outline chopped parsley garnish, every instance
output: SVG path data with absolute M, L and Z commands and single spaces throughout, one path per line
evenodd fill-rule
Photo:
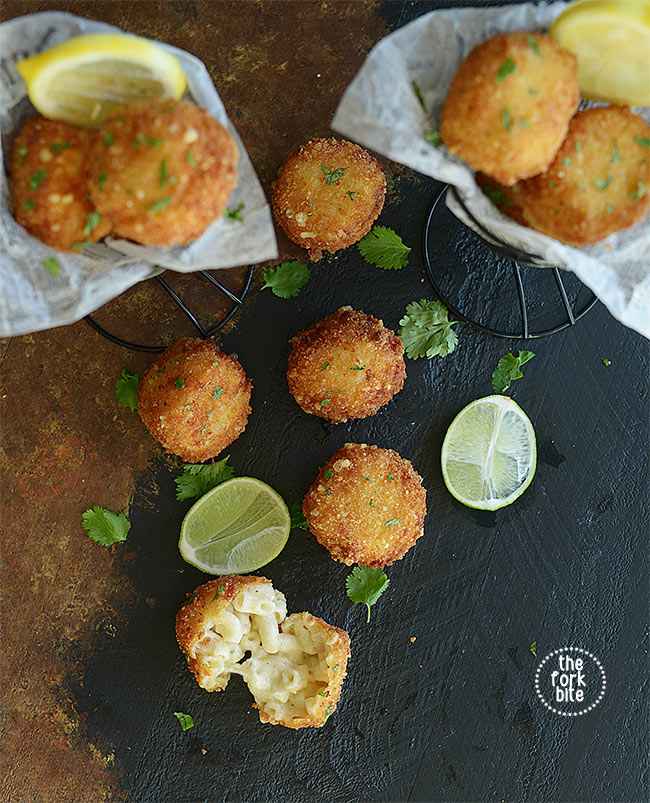
M 159 211 L 168 205 L 172 201 L 171 197 L 167 196 L 163 198 L 146 206 L 145 209 L 148 211 L 155 212 Z
M 28 199 L 23 202 L 23 204 L 24 208 L 28 211 L 32 211 L 35 207 L 35 203 L 32 199 Z
M 338 183 L 340 178 L 349 168 L 337 168 L 333 170 L 329 169 L 323 165 L 321 165 L 321 168 L 326 177 L 326 181 L 329 186 L 333 186 Z
M 374 502 L 372 498 L 371 498 L 369 502 L 369 506 L 372 508 L 374 508 Z
M 100 190 L 103 189 L 106 183 L 107 179 L 107 175 L 105 172 L 101 172 L 98 178 L 98 186 Z
M 188 150 L 186 153 L 185 157 L 187 162 L 193 167 L 197 169 L 199 168 L 198 163 L 197 163 L 193 154 L 192 150 Z
M 87 237 L 99 224 L 101 220 L 101 215 L 97 210 L 93 210 L 88 214 L 86 223 L 83 230 L 83 235 Z
M 353 603 L 364 604 L 367 606 L 367 622 L 370 622 L 370 609 L 371 605 L 375 604 L 381 595 L 388 586 L 390 581 L 381 568 L 372 569 L 366 566 L 355 566 L 350 574 L 346 577 L 346 591 L 348 596 Z
M 620 157 L 617 142 L 614 142 L 612 154 L 609 161 L 612 163 L 620 162 Z
M 160 165 L 160 169 L 159 186 L 162 187 L 164 186 L 168 179 L 167 172 L 167 163 L 166 159 L 162 159 Z
M 501 112 L 501 120 L 503 125 L 507 132 L 510 132 L 514 124 L 509 109 L 505 108 Z
M 346 391 L 336 390 L 326 391 L 325 397 L 320 401 L 320 406 L 323 407 L 327 405 L 332 400 L 330 394 L 346 394 Z
M 390 481 L 394 481 L 395 478 L 390 474 L 387 474 L 387 479 Z
M 165 373 L 165 369 L 162 369 L 157 371 L 152 374 L 152 377 L 155 377 L 161 375 Z
M 608 359 L 603 357 L 601 360 L 603 364 L 603 365 L 607 367 L 611 365 L 611 361 Z
M 59 142 L 53 143 L 50 146 L 51 151 L 55 153 L 59 153 L 63 150 L 70 148 L 70 143 L 66 141 Z
M 328 361 L 327 361 L 321 366 L 320 370 L 325 370 L 330 366 L 330 362 Z
M 350 200 L 354 201 L 354 197 L 355 195 L 359 195 L 359 192 L 355 191 L 348 191 L 347 193 L 350 198 Z
M 372 479 L 370 477 L 364 476 L 363 475 L 363 479 L 369 482 L 370 483 L 372 483 Z
M 212 361 L 212 366 L 214 367 L 218 366 L 219 362 L 217 361 Z
M 531 34 L 527 34 L 526 38 L 529 45 L 533 51 L 537 56 L 541 58 L 542 54 L 538 44 L 535 38 Z
M 516 63 L 512 59 L 507 57 L 502 64 L 499 70 L 495 76 L 495 81 L 500 82 L 504 80 L 508 75 L 516 71 L 517 67 Z
M 501 206 L 513 206 L 514 202 L 507 197 L 501 189 L 485 185 L 481 187 L 483 192 L 494 205 Z
M 536 653 L 537 645 L 536 641 L 533 641 L 530 645 L 529 650 L 530 648 L 531 653 L 536 657 Z
M 549 187 L 553 188 L 557 187 L 557 182 L 553 180 L 551 180 L 547 183 L 549 183 Z
M 130 528 L 130 524 L 124 513 L 116 514 L 101 507 L 95 506 L 82 514 L 82 526 L 92 540 L 103 546 L 109 546 L 117 542 L 125 541 Z
M 234 210 L 228 209 L 225 210 L 224 215 L 228 219 L 236 221 L 243 222 L 243 218 L 240 213 L 244 208 L 245 205 L 244 202 L 240 202 Z
M 183 409 L 191 409 L 193 408 L 193 404 L 192 403 L 188 403 L 190 404 L 183 405 Z
M 138 132 L 132 142 L 133 147 L 138 147 L 142 143 L 147 143 L 150 147 L 154 147 L 162 144 L 164 140 L 162 139 L 154 139 L 149 137 L 141 132 Z
M 17 152 L 20 158 L 19 164 L 22 165 L 26 156 L 28 151 L 27 147 L 23 146 L 19 148 Z
M 630 193 L 630 199 L 637 200 L 645 196 L 646 191 L 646 187 L 643 181 L 637 181 L 637 188 L 634 192 Z
M 650 147 L 650 137 L 646 137 L 636 136 L 632 139 L 636 142 L 642 146 L 647 148 Z
M 291 521 L 290 525 L 291 529 L 298 529 L 309 530 L 308 524 L 303 512 L 302 507 L 299 503 L 292 503 L 288 505 Z
M 334 475 L 333 471 L 329 469 L 325 469 L 323 474 L 324 478 L 325 481 L 329 481 Z
M 180 377 L 177 377 L 174 381 L 174 385 L 179 389 L 183 389 L 185 386 L 185 382 L 184 378 Z
M 349 369 L 350 370 L 360 371 L 365 370 L 365 366 L 361 366 L 357 364 L 356 364 Z
M 331 495 L 331 489 L 329 488 L 328 487 L 325 491 L 326 495 L 329 496 Z
M 118 401 L 121 405 L 134 411 L 137 409 L 137 398 L 140 382 L 140 376 L 137 374 L 131 374 L 125 369 L 122 370 L 121 378 L 116 381 L 116 396 Z
M 385 522 L 385 526 L 388 527 L 394 526 L 400 523 L 400 519 L 396 518 Z
M 207 430 L 209 426 L 209 424 L 207 424 L 201 429 L 201 433 L 199 433 L 203 436 Z
M 400 321 L 400 327 L 398 334 L 403 343 L 408 357 L 412 359 L 437 356 L 444 357 L 453 352 L 457 344 L 458 336 L 452 328 L 459 321 L 448 321 L 448 309 L 440 302 L 422 299 L 411 303 L 407 306 L 405 315 Z
M 114 136 L 111 132 L 107 132 L 104 137 L 104 143 L 106 147 L 110 147 L 113 144 L 114 140 Z
M 183 602 L 181 607 L 188 605 L 192 603 L 196 597 L 196 592 L 192 592 L 190 596 Z
M 193 719 L 190 715 L 180 712 L 173 712 L 173 714 L 178 720 L 183 731 L 185 731 L 193 727 L 194 723 Z
M 571 165 L 571 161 L 570 157 L 565 157 L 562 161 L 562 165 L 565 166 L 569 166 Z
M 495 393 L 502 393 L 509 388 L 512 381 L 522 378 L 521 366 L 533 358 L 536 355 L 532 352 L 524 350 L 519 352 L 516 358 L 511 352 L 501 357 L 495 370 L 492 375 L 492 383 Z
M 529 128 L 529 124 L 530 125 L 528 120 L 524 118 L 521 118 L 520 121 L 520 125 L 524 128 Z
M 192 498 L 199 498 L 210 490 L 228 480 L 234 476 L 234 468 L 228 464 L 229 455 L 221 460 L 207 464 L 183 464 L 183 474 L 174 480 L 177 488 L 176 493 L 176 500 L 181 501 Z
M 29 182 L 30 189 L 34 190 L 38 188 L 40 185 L 48 176 L 47 172 L 41 167 L 39 167 L 35 174 L 31 178 Z
M 412 81 L 411 84 L 412 89 L 422 109 L 426 112 L 426 107 L 422 93 L 421 89 L 416 81 Z
M 224 585 L 219 585 L 217 588 L 216 593 L 213 599 L 212 598 L 212 602 L 216 601 L 223 591 L 225 587 Z
M 283 263 L 273 268 L 266 270 L 263 275 L 264 284 L 261 289 L 270 288 L 274 295 L 286 299 L 296 296 L 305 284 L 309 281 L 310 275 L 310 271 L 308 267 L 297 261 L 293 261 Z
M 612 213 L 614 210 L 614 206 L 610 204 L 606 206 L 606 213 Z
M 70 250 L 75 251 L 82 251 L 86 245 L 90 244 L 90 239 L 88 238 L 85 240 L 80 242 L 76 242 L 74 243 L 70 246 Z
M 215 386 L 215 389 L 210 398 L 214 400 L 220 399 L 223 393 L 224 388 L 223 387 Z
M 43 266 L 52 276 L 57 276 L 60 270 L 61 266 L 59 260 L 55 257 L 49 257 L 42 262 Z
M 386 270 L 398 270 L 408 265 L 408 258 L 411 248 L 405 245 L 397 233 L 393 230 L 387 227 L 375 225 L 370 232 L 363 237 L 357 244 L 358 249 L 365 260 L 371 264 Z
M 595 179 L 594 184 L 600 191 L 604 191 L 614 180 L 614 176 L 610 176 L 606 179 L 602 179 L 596 180 Z
M 430 132 L 426 132 L 424 136 L 426 140 L 432 144 L 435 148 L 439 148 L 443 144 L 440 133 L 437 131 Z

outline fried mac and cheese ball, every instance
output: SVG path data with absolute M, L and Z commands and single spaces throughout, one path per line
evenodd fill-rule
M 611 106 L 595 108 L 579 112 L 571 121 L 569 132 L 554 160 L 546 172 L 521 183 L 518 194 L 526 224 L 567 244 L 579 246 L 596 242 L 615 232 L 633 225 L 650 209 L 650 173 L 649 158 L 650 126 L 627 108 Z
M 547 168 L 565 137 L 570 119 L 577 109 L 579 98 L 576 57 L 561 48 L 548 36 L 531 32 L 500 33 L 475 47 L 461 64 L 452 82 L 443 108 L 440 129 L 441 138 L 448 150 L 465 161 L 472 167 L 494 178 L 502 184 L 510 186 Z
M 354 563 L 374 568 L 387 566 L 404 556 L 422 534 L 426 510 L 426 492 L 422 485 L 422 480 L 409 461 L 403 458 L 395 451 L 365 444 L 345 444 L 322 468 L 303 501 L 303 511 L 311 531 L 319 542 L 328 550 L 333 558 L 349 565 Z
M 255 699 L 253 706 L 259 710 L 260 721 L 296 729 L 322 726 L 338 704 L 350 654 L 350 640 L 347 633 L 308 613 L 299 613 L 286 616 L 286 602 L 283 594 L 273 589 L 271 582 L 263 577 L 230 575 L 215 579 L 196 589 L 176 615 L 176 633 L 178 642 L 199 685 L 208 691 L 221 691 L 225 689 L 232 673 L 241 675 Z
M 86 186 L 89 152 L 95 133 L 37 115 L 30 118 L 14 139 L 11 162 L 11 172 L 14 218 L 31 234 L 52 247 L 61 250 L 68 250 L 76 244 L 97 241 L 110 232 L 111 224 L 107 218 L 99 215 L 88 197 Z
M 342 308 L 300 333 L 291 340 L 292 349 L 288 362 L 287 378 L 290 391 L 303 410 L 333 422 L 342 422 L 352 418 L 363 418 L 374 414 L 402 389 L 406 374 L 403 345 L 400 339 L 379 320 L 363 312 L 354 310 L 350 306 Z
M 236 439 L 245 429 L 251 409 L 249 405 L 252 383 L 236 358 L 225 354 L 210 340 L 188 338 L 180 340 L 168 348 L 152 363 L 143 376 L 138 393 L 138 410 L 145 425 L 154 438 L 168 451 L 181 457 L 186 462 L 199 463 L 216 456 Z
M 237 148 L 230 134 L 218 121 L 204 110 L 189 101 L 159 100 L 124 107 L 103 123 L 95 142 L 91 157 L 88 188 L 100 212 L 112 220 L 114 233 L 139 243 L 158 246 L 189 243 L 198 238 L 211 223 L 222 215 L 236 183 Z
M 307 250 L 310 259 L 316 261 L 321 258 L 323 250 L 333 252 L 357 242 L 367 233 L 383 208 L 386 184 L 384 175 L 377 161 L 358 145 L 342 140 L 320 138 L 312 140 L 289 154 L 280 168 L 277 179 L 273 184 L 272 205 L 277 220 L 290 239 Z

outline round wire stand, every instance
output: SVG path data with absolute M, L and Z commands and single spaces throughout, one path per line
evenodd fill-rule
M 228 298 L 232 303 L 232 307 L 218 323 L 206 328 L 200 322 L 198 318 L 180 297 L 160 275 L 152 277 L 165 291 L 179 307 L 197 330 L 200 337 L 204 339 L 210 338 L 226 325 L 243 306 L 244 300 L 250 288 L 254 271 L 254 266 L 249 266 L 240 296 L 234 294 L 213 276 L 205 270 L 198 271 L 210 284 Z M 109 332 L 94 320 L 91 316 L 87 315 L 84 319 L 95 331 L 112 342 L 123 347 L 133 350 L 151 353 L 162 353 L 170 344 L 160 345 L 147 345 L 132 342 L 119 337 Z
M 541 257 L 519 250 L 496 238 L 471 212 L 451 185 L 446 185 L 435 198 L 426 220 L 423 236 L 423 249 L 426 273 L 437 294 L 451 312 L 463 321 L 488 334 L 509 339 L 534 339 L 552 335 L 574 325 L 594 307 L 599 299 L 590 291 L 591 298 L 579 310 L 575 310 L 570 301 L 558 267 L 545 263 Z M 435 273 L 433 259 L 430 252 L 430 235 L 432 223 L 437 212 L 444 206 L 443 199 L 447 192 L 453 193 L 455 199 L 476 227 L 478 236 L 491 250 L 511 261 L 521 320 L 521 330 L 513 332 L 490 327 L 476 320 L 462 310 L 452 301 L 441 287 Z M 531 331 L 525 289 L 521 270 L 522 266 L 526 267 L 543 268 L 551 271 L 566 315 L 566 320 L 552 327 L 538 331 Z

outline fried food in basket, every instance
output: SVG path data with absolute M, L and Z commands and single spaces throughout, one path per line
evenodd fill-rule
M 580 246 L 600 241 L 612 233 L 631 226 L 650 210 L 650 126 L 627 108 L 611 106 L 595 108 L 579 112 L 571 121 L 568 135 L 547 171 L 519 184 L 518 195 L 525 222 L 532 227 L 567 244 Z
M 532 32 L 500 33 L 475 47 L 461 64 L 452 82 L 443 108 L 440 129 L 442 140 L 449 151 L 464 160 L 471 166 L 507 186 L 539 173 L 548 167 L 565 137 L 571 117 L 576 111 L 579 100 L 576 59 L 547 36 Z
M 387 566 L 404 556 L 422 534 L 426 510 L 426 492 L 422 485 L 422 480 L 409 461 L 403 458 L 395 451 L 365 444 L 345 444 L 322 468 L 303 501 L 303 511 L 311 531 L 319 542 L 328 550 L 333 558 L 349 565 L 355 563 L 375 568 Z
M 176 633 L 178 642 L 199 685 L 208 691 L 223 691 L 233 673 L 241 675 L 255 699 L 254 707 L 259 709 L 260 721 L 296 729 L 323 726 L 338 703 L 350 653 L 350 640 L 347 633 L 308 613 L 299 613 L 286 616 L 286 602 L 283 594 L 275 590 L 269 580 L 263 577 L 230 575 L 215 579 L 196 589 L 179 611 L 176 618 Z
M 138 410 L 145 425 L 154 438 L 168 451 L 181 457 L 186 462 L 199 463 L 216 456 L 236 439 L 245 429 L 251 409 L 249 405 L 252 383 L 236 358 L 225 354 L 210 340 L 187 338 L 178 341 L 163 352 L 144 373 L 138 393 Z
M 107 234 L 111 226 L 109 219 L 99 214 L 87 196 L 86 184 L 89 152 L 93 136 L 90 132 L 78 129 L 66 123 L 56 122 L 36 114 L 27 121 L 14 139 L 11 162 L 11 177 L 14 218 L 31 234 L 52 247 L 61 250 L 67 250 L 86 242 L 95 242 Z
M 303 410 L 333 422 L 341 422 L 353 418 L 364 418 L 374 414 L 402 389 L 406 374 L 403 345 L 400 339 L 379 320 L 363 312 L 354 310 L 350 306 L 342 308 L 300 333 L 291 340 L 292 349 L 288 362 L 287 378 L 290 391 Z
M 290 239 L 307 250 L 310 259 L 317 262 L 322 256 L 323 250 L 334 252 L 359 241 L 369 230 L 383 208 L 386 183 L 384 175 L 377 161 L 366 151 L 357 145 L 347 141 L 331 139 L 314 139 L 289 154 L 280 168 L 277 179 L 273 185 L 272 204 L 275 217 Z
M 114 234 L 146 245 L 165 246 L 190 243 L 201 235 L 208 226 L 223 214 L 237 178 L 237 148 L 230 134 L 215 118 L 191 102 L 167 99 L 126 106 L 104 122 L 96 138 L 91 157 L 88 188 L 99 211 L 112 220 Z

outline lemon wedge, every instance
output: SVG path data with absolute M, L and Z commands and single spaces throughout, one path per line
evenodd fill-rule
M 625 105 L 650 105 L 650 0 L 579 0 L 568 6 L 555 22 L 550 32 L 555 41 L 562 47 L 576 55 L 578 63 L 578 81 L 582 93 L 586 98 Z
M 159 98 L 180 98 L 185 91 L 186 80 L 179 61 L 160 46 L 146 39 L 124 34 L 106 34 L 100 33 L 77 36 L 41 53 L 18 62 L 16 66 L 26 83 L 30 100 L 39 112 L 48 118 L 88 128 L 96 128 L 121 105 Z

